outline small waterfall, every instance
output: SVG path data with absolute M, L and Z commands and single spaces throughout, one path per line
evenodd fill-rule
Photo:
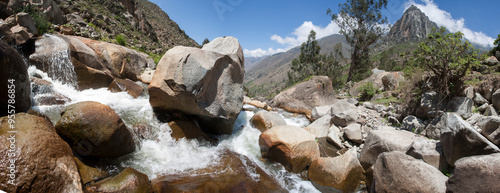
M 70 58 L 70 52 L 69 45 L 61 38 L 55 35 L 46 34 L 43 38 L 46 38 L 51 40 L 48 45 L 39 45 L 46 43 L 44 42 L 36 41 L 36 47 L 55 46 L 52 48 L 48 48 L 53 50 L 50 56 L 51 57 L 47 57 L 45 62 L 46 66 L 46 71 L 50 78 L 61 83 L 70 85 L 77 88 L 77 76 Z

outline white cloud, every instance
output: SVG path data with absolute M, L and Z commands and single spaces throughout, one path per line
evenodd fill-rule
M 274 54 L 286 51 L 292 48 L 300 45 L 307 40 L 309 34 L 312 29 L 316 32 L 316 40 L 330 35 L 339 33 L 340 29 L 336 23 L 332 21 L 325 27 L 318 26 L 314 25 L 312 21 L 305 21 L 302 25 L 297 28 L 292 32 L 292 36 L 283 37 L 276 34 L 272 35 L 270 39 L 284 46 L 286 48 L 281 48 L 277 49 L 269 48 L 266 50 L 260 48 L 253 50 L 249 50 L 245 49 L 244 52 L 245 56 L 254 57 L 260 57 Z
M 473 31 L 465 26 L 465 19 L 463 18 L 458 19 L 454 19 L 449 12 L 439 9 L 438 5 L 433 2 L 433 0 L 422 0 L 423 4 L 419 4 L 414 1 L 415 0 L 411 0 L 406 3 L 406 9 L 412 5 L 412 4 L 416 6 L 429 17 L 430 20 L 434 22 L 439 26 L 445 27 L 450 31 L 454 33 L 460 31 L 464 34 L 464 37 L 473 43 L 476 43 L 483 46 L 488 46 L 493 47 L 494 39 L 481 32 L 477 32 Z
M 283 49 L 277 49 L 269 48 L 268 50 L 264 50 L 260 48 L 253 50 L 244 49 L 244 55 L 248 57 L 261 57 L 271 55 L 282 52 L 283 52 L 287 51 Z

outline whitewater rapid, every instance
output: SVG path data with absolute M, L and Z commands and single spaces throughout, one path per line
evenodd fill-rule
M 175 140 L 170 136 L 171 130 L 167 123 L 162 123 L 157 120 L 149 103 L 149 96 L 145 94 L 135 99 L 125 92 L 113 93 L 104 88 L 79 91 L 70 84 L 64 84 L 57 80 L 50 78 L 48 74 L 30 66 L 28 71 L 31 77 L 36 74 L 44 79 L 53 83 L 53 91 L 61 94 L 72 100 L 66 105 L 42 106 L 35 106 L 34 109 L 50 117 L 55 125 L 60 118 L 60 112 L 68 105 L 85 101 L 93 101 L 108 105 L 121 117 L 127 126 L 132 132 L 139 125 L 144 126 L 150 129 L 142 138 L 134 136 L 137 148 L 134 153 L 119 158 L 118 163 L 121 167 L 131 167 L 148 175 L 151 180 L 162 175 L 187 173 L 191 170 L 201 169 L 218 164 L 219 158 L 225 148 L 246 156 L 252 160 L 270 175 L 277 179 L 282 186 L 292 192 L 319 192 L 310 182 L 302 179 L 296 174 L 290 173 L 279 164 L 266 162 L 261 156 L 258 140 L 261 132 L 250 125 L 249 121 L 257 110 L 254 106 L 245 105 L 244 108 L 250 110 L 241 112 L 235 124 L 233 134 L 218 136 L 219 142 L 218 146 L 212 146 L 193 140 Z M 299 116 L 280 110 L 279 113 L 289 125 L 304 127 L 310 122 L 303 116 Z M 248 171 L 257 175 L 254 171 Z

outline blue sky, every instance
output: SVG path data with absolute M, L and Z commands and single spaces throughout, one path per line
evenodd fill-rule
M 160 6 L 191 38 L 200 43 L 206 38 L 210 40 L 222 36 L 233 36 L 239 39 L 240 43 L 245 51 L 245 56 L 262 56 L 284 51 L 301 44 L 306 39 L 310 30 L 314 29 L 317 33 L 317 38 L 338 33 L 339 28 L 326 14 L 326 10 L 330 8 L 336 12 L 339 4 L 346 0 L 316 0 L 312 1 L 298 0 L 207 0 L 149 0 Z M 462 31 L 469 40 L 478 44 L 491 45 L 500 32 L 498 9 L 500 1 L 496 0 L 455 1 L 447 0 L 389 0 L 387 9 L 382 12 L 388 19 L 390 24 L 394 24 L 402 15 L 406 8 L 413 4 L 417 5 L 430 19 L 439 25 L 447 27 L 451 32 Z

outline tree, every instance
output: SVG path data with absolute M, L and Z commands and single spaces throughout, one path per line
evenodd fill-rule
M 496 40 L 494 41 L 494 45 L 497 45 L 488 53 L 492 56 L 498 57 L 496 56 L 496 52 L 500 52 L 500 34 L 498 34 L 498 36 Z M 500 59 L 499 57 L 498 59 Z
M 319 55 L 321 48 L 318 44 L 316 37 L 316 31 L 311 30 L 307 41 L 301 44 L 300 50 L 301 48 L 301 53 L 298 60 L 294 59 L 291 64 L 291 71 L 288 72 L 288 85 L 291 85 L 306 78 L 310 76 L 315 75 L 315 72 L 318 72 L 320 67 L 319 61 L 320 59 Z
M 388 23 L 386 17 L 382 17 L 381 10 L 382 8 L 386 8 L 387 4 L 387 0 L 347 0 L 347 2 L 339 5 L 339 13 L 335 14 L 328 8 L 327 12 L 340 28 L 340 33 L 346 37 L 346 41 L 352 46 L 351 60 L 351 64 L 348 75 L 347 82 L 352 80 L 357 81 L 361 80 L 366 77 L 371 73 L 372 64 L 369 58 L 369 47 L 376 42 L 386 31 L 381 25 Z
M 431 89 L 441 94 L 447 98 L 450 98 L 456 96 L 464 90 L 464 82 L 463 77 L 468 73 L 473 66 L 478 64 L 478 51 L 467 41 L 462 41 L 463 37 L 463 33 L 459 32 L 455 33 L 446 33 L 446 29 L 443 27 L 438 30 L 434 29 L 434 32 L 428 35 L 427 41 L 421 42 L 414 54 L 416 64 L 422 66 L 425 70 L 432 71 L 431 84 Z
M 205 38 L 202 44 L 203 47 L 205 44 L 211 43 L 209 42 L 211 41 L 207 38 Z

